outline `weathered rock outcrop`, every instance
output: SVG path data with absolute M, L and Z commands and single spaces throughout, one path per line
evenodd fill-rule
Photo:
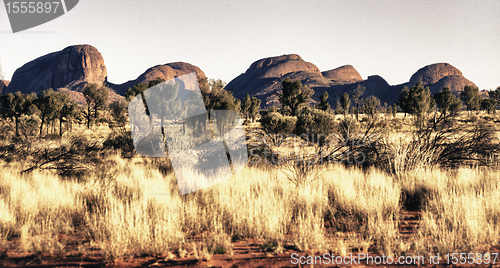
M 127 82 L 122 84 L 108 84 L 113 89 L 119 94 L 123 96 L 125 95 L 127 89 L 141 83 L 146 83 L 159 77 L 160 78 L 167 80 L 180 76 L 194 72 L 196 73 L 198 78 L 206 78 L 204 72 L 198 67 L 194 65 L 188 63 L 182 62 L 176 62 L 163 65 L 158 65 L 148 69 L 136 79 Z
M 371 75 L 365 81 L 353 66 L 347 65 L 321 73 L 314 64 L 305 61 L 299 55 L 293 54 L 262 59 L 254 62 L 247 71 L 233 80 L 225 88 L 234 92 L 234 96 L 242 100 L 247 93 L 262 100 L 263 107 L 279 104 L 274 92 L 281 89 L 281 82 L 285 77 L 293 80 L 300 79 L 304 85 L 308 85 L 316 91 L 313 97 L 316 101 L 326 90 L 329 94 L 331 106 L 335 106 L 336 100 L 345 92 L 350 93 L 359 86 L 365 87 L 364 98 L 372 95 L 378 97 L 383 102 L 391 104 L 398 100 L 398 95 L 404 86 L 411 87 L 419 81 L 430 88 L 433 95 L 444 87 L 449 87 L 457 96 L 466 85 L 475 86 L 475 84 L 463 77 L 462 72 L 448 63 L 440 63 L 429 65 L 419 70 L 411 77 L 409 82 L 395 86 L 390 85 L 381 77 L 377 75 Z
M 189 73 L 195 72 L 199 78 L 205 78 L 205 75 L 199 67 L 183 62 L 178 62 L 155 66 L 149 69 L 136 79 L 122 84 L 113 84 L 107 82 L 107 72 L 103 57 L 97 49 L 89 45 L 69 46 L 61 51 L 52 53 L 38 58 L 17 69 L 13 76 L 11 84 L 2 93 L 17 92 L 28 93 L 35 92 L 38 96 L 45 90 L 49 88 L 56 90 L 67 92 L 72 99 L 80 103 L 86 102 L 81 92 L 89 84 L 105 85 L 112 89 L 110 93 L 110 101 L 123 99 L 127 89 L 139 83 L 146 83 L 158 77 L 167 80 Z M 3 87 L 0 83 L 0 94 Z
M 97 49 L 89 45 L 69 46 L 61 51 L 52 53 L 38 58 L 28 63 L 16 70 L 6 92 L 14 92 L 19 91 L 23 93 L 35 92 L 38 96 L 44 90 L 50 88 L 57 89 L 62 88 L 66 88 L 77 91 L 81 91 L 90 83 L 101 85 L 106 81 L 107 76 L 107 72 L 102 55 Z
M 308 83 L 320 86 L 326 86 L 330 85 L 331 81 L 323 77 L 318 67 L 311 63 L 304 61 L 298 54 L 292 54 L 266 58 L 257 61 L 251 64 L 247 71 L 234 79 L 226 86 L 227 90 L 233 91 L 234 97 L 243 99 L 248 92 L 251 96 L 256 96 L 263 101 L 263 106 L 274 104 L 277 100 L 273 95 L 274 91 L 281 87 L 281 81 L 285 78 L 290 78 L 294 80 L 299 79 L 303 81 L 309 81 Z
M 247 93 L 262 100 L 262 106 L 278 105 L 278 100 L 274 93 L 277 90 L 281 89 L 281 81 L 285 78 L 289 78 L 293 80 L 301 80 L 303 84 L 315 89 L 315 95 L 312 97 L 317 100 L 323 92 L 328 91 L 331 104 L 334 105 L 337 99 L 345 92 L 350 92 L 356 88 L 360 84 L 366 88 L 366 92 L 364 96 L 373 95 L 378 97 L 383 101 L 391 101 L 394 94 L 393 89 L 384 79 L 379 76 L 371 76 L 367 80 L 363 80 L 361 76 L 353 66 L 347 65 L 321 73 L 314 64 L 305 61 L 299 55 L 293 54 L 262 59 L 253 63 L 246 72 L 242 74 L 230 82 L 226 87 L 227 90 L 233 91 L 234 96 L 242 100 Z
M 446 63 L 436 63 L 424 67 L 418 70 L 410 79 L 408 86 L 410 87 L 414 85 L 418 82 L 422 82 L 423 86 L 427 86 L 430 88 L 432 95 L 442 90 L 443 87 L 448 87 L 454 93 L 458 95 L 462 92 L 465 86 L 470 86 L 477 87 L 474 83 L 464 77 L 461 71 L 456 68 L 450 64 Z
M 358 72 L 353 66 L 349 65 L 345 65 L 335 69 L 323 72 L 321 73 L 324 77 L 332 80 L 336 83 L 341 84 L 349 84 L 357 82 L 363 80 L 361 76 Z

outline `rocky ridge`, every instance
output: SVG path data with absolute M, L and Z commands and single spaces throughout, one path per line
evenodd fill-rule
M 433 94 L 440 91 L 444 87 L 448 87 L 458 96 L 466 85 L 477 86 L 464 77 L 461 71 L 447 63 L 438 63 L 425 66 L 412 75 L 408 83 L 397 85 L 389 85 L 385 79 L 377 75 L 371 75 L 367 79 L 363 79 L 356 69 L 350 65 L 345 65 L 328 71 L 320 72 L 314 64 L 304 61 L 297 53 L 262 59 L 251 64 L 247 71 L 233 80 L 226 86 L 227 90 L 233 91 L 235 97 L 242 99 L 247 93 L 261 99 L 264 106 L 277 105 L 278 101 L 274 91 L 281 89 L 281 82 L 283 78 L 300 79 L 302 83 L 314 89 L 316 93 L 313 98 L 317 100 L 326 90 L 329 94 L 331 105 L 335 105 L 337 99 L 345 92 L 350 93 L 359 86 L 364 86 L 366 90 L 363 98 L 372 95 L 378 97 L 384 103 L 393 104 L 397 99 L 399 94 L 404 86 L 411 87 L 420 81 L 424 86 L 428 86 Z
M 317 100 L 322 93 L 326 91 L 330 94 L 330 102 L 334 106 L 337 99 L 345 92 L 351 92 L 359 86 L 364 86 L 366 90 L 363 97 L 374 95 L 384 102 L 391 104 L 396 101 L 399 93 L 404 86 L 411 87 L 420 81 L 423 85 L 428 86 L 433 94 L 439 91 L 444 87 L 449 87 L 457 96 L 466 85 L 475 86 L 475 84 L 463 76 L 462 72 L 450 64 L 446 63 L 431 64 L 420 69 L 410 78 L 409 82 L 398 85 L 390 85 L 381 77 L 377 75 L 372 75 L 364 79 L 352 65 L 345 65 L 334 69 L 321 72 L 317 66 L 296 54 L 289 54 L 257 60 L 243 73 L 228 83 L 226 89 L 232 91 L 235 97 L 243 99 L 247 93 L 262 100 L 263 107 L 278 104 L 274 91 L 281 89 L 281 81 L 286 78 L 294 80 L 300 79 L 304 84 L 314 89 L 316 93 L 313 98 Z M 68 47 L 60 51 L 45 55 L 27 63 L 15 72 L 10 84 L 6 81 L 0 81 L 0 94 L 19 91 L 26 93 L 34 92 L 39 95 L 43 90 L 50 88 L 67 92 L 80 103 L 84 101 L 82 91 L 90 83 L 107 86 L 112 89 L 111 100 L 123 99 L 127 89 L 141 83 L 146 83 L 159 77 L 166 80 L 189 73 L 195 72 L 199 78 L 206 78 L 204 72 L 197 66 L 183 62 L 177 62 L 154 66 L 150 68 L 133 80 L 120 84 L 115 84 L 107 82 L 107 72 L 103 57 L 95 47 L 88 45 L 77 45 Z

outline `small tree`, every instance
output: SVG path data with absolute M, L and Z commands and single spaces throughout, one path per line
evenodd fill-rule
M 410 98 L 410 94 L 409 90 L 407 86 L 404 86 L 401 93 L 399 94 L 397 104 L 405 114 L 405 118 L 406 116 L 406 114 L 413 114 L 414 112 L 413 108 L 411 104 Z
M 243 117 L 245 121 L 248 120 L 249 116 L 249 111 L 252 104 L 252 101 L 249 94 L 247 93 L 245 97 L 241 103 L 241 111 L 243 115 Z
M 249 114 L 252 121 L 253 122 L 255 121 L 259 113 L 260 106 L 261 104 L 261 100 L 255 97 L 252 97 L 251 100 L 251 105 L 249 110 Z
M 500 102 L 500 86 L 495 89 L 497 90 L 492 90 L 488 91 L 489 97 L 492 99 L 498 101 L 496 102 Z
M 373 96 L 370 96 L 364 100 L 362 108 L 364 113 L 368 115 L 369 117 L 374 118 L 375 113 L 376 115 L 377 110 L 380 106 L 380 101 L 377 97 Z
M 446 114 L 449 110 L 453 115 L 459 107 L 460 109 L 461 107 L 461 100 L 454 95 L 452 93 L 450 89 L 446 87 L 444 87 L 441 91 L 435 94 L 434 97 L 436 103 L 439 108 L 440 112 L 446 117 Z
M 108 101 L 109 97 L 109 90 L 106 86 L 99 87 L 95 84 L 90 84 L 84 89 L 83 93 L 85 97 L 88 106 L 86 114 L 87 120 L 87 127 L 90 128 L 90 124 L 91 114 L 93 110 L 93 116 L 95 121 L 97 121 L 99 117 L 99 111 L 104 110 L 107 106 Z
M 497 106 L 498 106 L 498 103 L 500 103 L 500 86 L 496 88 L 497 89 L 493 91 L 493 90 L 488 91 L 489 97 L 497 102 Z M 495 111 L 496 109 L 497 107 L 495 107 Z
M 127 121 L 127 115 L 126 117 L 128 107 L 128 103 L 125 101 L 115 101 L 110 104 L 110 111 L 117 126 L 121 127 L 125 126 L 125 125 Z
M 496 111 L 496 107 L 498 103 L 496 100 L 492 99 L 485 98 L 480 101 L 480 104 L 481 110 L 487 111 L 488 113 L 489 114 Z
M 281 93 L 275 92 L 277 95 L 282 106 L 282 109 L 285 110 L 289 108 L 292 115 L 297 115 L 304 106 L 311 101 L 311 98 L 314 94 L 314 90 L 307 86 L 303 86 L 300 80 L 291 81 L 288 77 L 282 81 L 283 88 Z
M 214 110 L 229 110 L 240 114 L 241 108 L 241 101 L 235 98 L 232 91 L 228 91 L 224 89 L 226 83 L 219 79 L 217 80 L 212 79 L 209 81 L 210 89 L 209 100 L 209 104 L 207 108 L 210 114 L 213 114 L 209 111 Z M 219 133 L 225 133 L 226 128 L 231 125 L 234 120 L 230 118 L 220 118 L 224 123 L 220 123 L 216 125 L 219 127 Z M 233 116 L 227 113 L 219 113 L 219 115 L 223 115 L 224 117 Z M 208 117 L 212 119 L 212 116 Z
M 40 126 L 39 135 L 42 136 L 43 134 L 43 127 L 47 122 L 47 135 L 48 133 L 48 128 L 49 124 L 48 120 L 53 119 L 59 116 L 59 112 L 63 104 L 59 99 L 56 92 L 54 92 L 52 88 L 43 91 L 41 95 L 38 98 L 36 102 L 38 108 L 40 112 L 40 116 L 41 122 Z
M 320 97 L 320 102 L 317 106 L 317 110 L 318 109 L 325 111 L 329 111 L 331 109 L 330 105 L 328 101 L 329 95 L 327 91 L 325 91 Z
M 351 101 L 347 92 L 343 92 L 345 93 L 340 97 L 340 101 L 342 109 L 344 113 L 344 116 L 346 116 L 349 111 L 349 106 L 350 108 Z
M 435 106 L 435 102 L 432 96 L 429 88 L 422 86 L 421 82 L 416 82 L 418 83 L 409 90 L 405 86 L 399 96 L 399 105 L 405 113 L 413 114 L 417 116 L 417 124 L 420 128 L 422 126 L 423 120 L 427 113 L 429 113 Z
M 35 105 L 36 101 L 36 93 L 27 94 L 23 94 L 19 91 L 15 93 L 8 93 L 1 96 L 0 101 L 2 105 L 2 114 L 7 117 L 13 117 L 15 122 L 16 134 L 19 137 L 19 118 L 25 114 L 30 115 L 39 112 Z
M 59 117 L 60 123 L 60 135 L 61 137 L 63 133 L 62 128 L 62 124 L 65 120 L 66 124 L 66 129 L 71 131 L 72 127 L 72 119 L 79 114 L 80 110 L 77 103 L 72 100 L 67 101 L 69 102 L 65 102 L 61 109 L 60 114 L 60 119 Z
M 469 86 L 465 86 L 464 90 L 462 91 L 460 95 L 460 99 L 463 101 L 466 106 L 468 111 L 478 110 L 480 107 L 480 102 L 479 89 L 476 87 Z
M 355 105 L 355 108 L 356 120 L 359 121 L 359 107 L 362 102 L 363 102 L 361 96 L 363 96 L 363 95 L 365 91 L 365 87 L 358 84 L 357 88 L 351 92 L 351 95 Z

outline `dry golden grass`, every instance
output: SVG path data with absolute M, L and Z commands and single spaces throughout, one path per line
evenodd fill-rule
M 364 170 L 336 165 L 320 166 L 298 185 L 289 179 L 293 169 L 281 169 L 277 167 L 247 167 L 233 177 L 207 189 L 181 196 L 173 173 L 164 175 L 152 161 L 140 158 L 124 159 L 117 154 L 105 158 L 106 169 L 95 168 L 80 180 L 63 178 L 50 171 L 36 171 L 21 175 L 25 162 L 0 162 L 0 246 L 15 237 L 19 238 L 19 250 L 53 254 L 64 250 L 65 243 L 58 235 L 83 232 L 90 241 L 89 245 L 101 248 L 109 258 L 138 255 L 184 256 L 190 253 L 200 259 L 209 259 L 212 254 L 222 253 L 231 254 L 231 238 L 259 238 L 265 240 L 264 244 L 281 253 L 286 246 L 293 246 L 300 251 L 317 250 L 345 255 L 355 248 L 367 251 L 370 246 L 387 255 L 408 253 L 417 254 L 443 253 L 471 251 L 487 252 L 500 242 L 500 171 L 489 169 L 470 169 L 448 170 L 436 168 L 422 168 L 390 175 L 375 168 Z M 400 235 L 399 224 L 402 208 L 418 209 L 422 212 L 420 227 L 409 239 Z M 410 128 L 399 113 L 393 123 L 401 129 L 391 136 L 393 140 L 403 140 Z M 91 130 L 81 135 L 96 136 Z M 101 140 L 108 134 L 98 131 Z
M 436 169 L 416 171 L 398 179 L 374 169 L 366 171 L 336 165 L 324 166 L 319 179 L 298 187 L 286 178 L 286 173 L 278 169 L 246 168 L 235 176 L 207 189 L 183 196 L 179 195 L 173 174 L 166 176 L 139 158 L 127 159 L 112 155 L 107 161 L 112 164 L 108 170 L 93 172 L 80 181 L 65 180 L 48 171 L 19 175 L 20 165 L 15 163 L 2 163 L 3 171 L 0 175 L 0 241 L 4 242 L 14 236 L 20 236 L 20 250 L 44 253 L 56 253 L 64 249 L 64 242 L 57 239 L 58 234 L 84 230 L 93 244 L 103 249 L 109 257 L 149 254 L 183 253 L 188 248 L 193 249 L 191 237 L 201 234 L 202 242 L 195 245 L 195 254 L 201 258 L 209 258 L 211 254 L 231 251 L 231 237 L 261 238 L 279 250 L 286 245 L 293 245 L 300 250 L 330 250 L 345 255 L 354 247 L 366 249 L 376 241 L 379 250 L 387 254 L 406 252 L 451 252 L 457 250 L 488 250 L 488 245 L 498 245 L 500 226 L 500 172 L 492 170 L 464 169 L 453 172 Z M 402 193 L 419 193 L 425 193 L 417 196 L 423 199 L 421 227 L 410 240 L 400 237 L 398 229 L 398 221 L 403 202 Z M 333 230 L 325 228 L 325 219 L 335 222 Z M 335 239 L 350 231 L 356 232 L 348 239 Z

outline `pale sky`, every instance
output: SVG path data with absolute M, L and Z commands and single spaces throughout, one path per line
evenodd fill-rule
M 13 35 L 3 4 L 0 8 L 0 60 L 4 79 L 10 80 L 15 70 L 31 60 L 51 52 L 58 51 L 70 45 L 89 44 L 97 48 L 104 58 L 108 73 L 108 82 L 122 83 L 135 78 L 154 65 L 183 61 L 199 66 L 209 78 L 219 78 L 227 82 L 244 72 L 255 61 L 262 58 L 293 53 L 301 55 L 304 60 L 314 63 L 322 72 L 347 64 L 353 65 L 365 80 L 370 75 L 380 75 L 393 85 L 407 82 L 412 74 L 425 65 L 446 61 L 461 70 L 465 77 L 474 82 L 481 89 L 493 89 L 500 85 L 500 0 L 465 1 L 418 1 L 400 0 L 346 1 L 324 0 L 320 1 L 270 0 L 245 1 L 185 0 L 80 0 L 79 4 L 65 15 L 45 24 Z

